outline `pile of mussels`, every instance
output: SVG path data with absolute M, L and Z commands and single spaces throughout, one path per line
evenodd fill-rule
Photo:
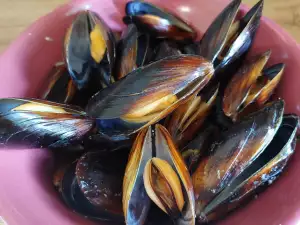
M 120 224 L 172 224 L 189 225 L 205 223 L 218 220 L 262 191 L 278 177 L 285 167 L 295 148 L 298 116 L 284 113 L 284 101 L 274 97 L 273 93 L 284 72 L 284 63 L 265 68 L 271 53 L 270 49 L 249 59 L 245 58 L 255 38 L 262 14 L 263 1 L 258 2 L 242 19 L 237 16 L 241 0 L 234 0 L 220 13 L 207 30 L 200 41 L 196 41 L 196 32 L 190 25 L 165 10 L 143 1 L 131 1 L 126 4 L 126 15 L 123 20 L 127 26 L 121 36 L 113 33 L 100 16 L 90 11 L 79 12 L 66 34 L 64 45 L 64 62 L 55 65 L 48 78 L 39 99 L 26 99 L 14 98 L 0 99 L 0 141 L 3 146 L 22 145 L 51 149 L 56 159 L 56 170 L 53 181 L 63 201 L 74 211 L 92 220 Z

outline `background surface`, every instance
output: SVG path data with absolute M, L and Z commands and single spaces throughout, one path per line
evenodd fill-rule
M 11 41 L 17 37 L 20 32 L 21 32 L 29 25 L 38 18 L 49 12 L 61 4 L 65 3 L 68 0 L 10 0 L 8 1 L 4 0 L 0 0 L 1 4 L 0 13 L 0 52 L 4 50 L 8 46 Z M 283 27 L 300 43 L 300 0 L 265 0 L 265 4 L 264 15 L 272 19 Z M 250 6 L 254 5 L 258 0 L 243 0 L 244 3 Z

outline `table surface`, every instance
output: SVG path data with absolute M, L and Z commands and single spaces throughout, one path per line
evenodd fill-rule
M 7 1 L 1 0 L 0 17 L 0 52 L 4 50 L 8 46 L 10 42 L 18 36 L 18 34 L 34 21 L 41 16 L 54 9 L 54 8 L 67 1 L 68 0 L 11 0 Z M 300 43 L 300 0 L 265 0 L 265 4 L 264 15 L 272 19 L 283 27 Z M 258 0 L 245 0 L 242 1 L 250 6 L 255 4 Z

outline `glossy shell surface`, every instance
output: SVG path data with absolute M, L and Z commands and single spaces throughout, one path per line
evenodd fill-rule
M 4 82 L 0 82 L 0 97 L 35 97 L 42 81 L 54 63 L 61 59 L 61 46 L 65 30 L 69 26 L 75 12 L 83 9 L 90 8 L 100 14 L 110 27 L 119 30 L 123 29 L 122 18 L 124 14 L 125 0 L 73 0 L 37 21 L 21 34 L 0 57 L 0 69 Z M 38 150 L 29 151 L 25 149 L 16 151 L 0 151 L 0 162 L 1 166 L 0 175 L 3 184 L 0 188 L 0 196 L 1 202 L 0 209 L 1 215 L 9 225 L 21 225 L 43 224 L 46 217 L 49 224 L 80 225 L 89 225 L 93 223 L 75 215 L 67 209 L 59 199 L 52 187 L 50 174 L 52 157 L 49 152 Z M 300 165 L 300 147 L 299 145 L 287 171 L 277 183 L 244 208 L 220 223 L 222 225 L 254 225 L 278 224 L 295 225 L 300 221 L 300 196 L 299 189 L 300 181 L 299 177 Z M 267 49 L 272 49 L 273 54 L 269 62 L 271 65 L 282 62 L 286 64 L 286 77 L 284 75 L 277 92 L 279 96 L 283 97 L 286 103 L 286 112 L 300 113 L 300 94 L 294 94 L 299 92 L 300 48 L 292 38 L 277 25 L 264 17 L 252 50 L 255 53 L 261 52 Z M 168 9 L 192 24 L 199 32 L 203 33 L 215 17 L 228 4 L 228 0 L 190 0 L 186 1 L 174 0 L 163 1 L 159 0 L 150 0 L 155 4 Z M 45 37 L 50 37 L 55 41 L 49 42 L 45 41 Z M 19 188 L 22 183 L 28 184 L 22 187 L 22 192 Z M 28 198 L 31 203 L 31 209 L 28 208 Z M 38 211 L 38 214 L 33 214 L 32 211 Z M 41 56 L 40 52 L 48 52 Z M 285 195 L 279 195 L 282 191 Z

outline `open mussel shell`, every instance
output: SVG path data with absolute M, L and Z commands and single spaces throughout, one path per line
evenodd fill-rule
M 219 62 L 216 68 L 217 71 L 223 71 L 229 69 L 234 70 L 236 69 L 232 67 L 239 67 L 239 65 L 245 56 L 248 52 L 254 41 L 258 28 L 260 24 L 260 21 L 262 14 L 264 0 L 260 0 L 255 6 L 251 8 L 245 16 L 240 20 L 233 23 L 229 30 L 228 35 L 225 40 L 225 44 L 223 49 L 219 57 Z M 218 28 L 216 28 L 216 32 L 220 32 Z M 224 77 L 223 79 L 229 79 Z
M 284 107 L 284 103 L 282 100 L 278 100 L 267 105 L 262 109 L 232 126 L 228 131 L 222 133 L 221 137 L 211 146 L 210 155 L 202 159 L 192 177 L 196 200 L 196 212 L 197 216 L 200 216 L 207 204 L 234 180 L 238 176 L 251 165 L 254 160 L 259 157 L 274 137 L 282 121 Z
M 84 11 L 79 13 L 68 30 L 65 38 L 64 51 L 66 64 L 70 74 L 79 89 L 81 89 L 87 86 L 92 76 L 97 76 L 99 84 L 103 86 L 108 85 L 111 81 L 111 74 L 115 59 L 115 42 L 114 35 L 108 27 L 95 13 L 88 11 Z
M 131 1 L 126 4 L 126 15 L 123 20 L 126 24 L 132 23 L 136 24 L 136 25 L 140 31 L 150 34 L 157 38 L 168 38 L 180 41 L 185 40 L 193 40 L 196 36 L 196 31 L 185 22 L 179 18 L 166 11 L 151 4 L 143 1 Z
M 171 137 L 166 128 L 158 124 L 157 124 L 153 130 L 154 136 L 153 138 L 155 142 L 155 150 L 155 157 L 165 161 L 170 165 L 177 175 L 181 183 L 183 196 L 184 200 L 184 205 L 181 211 L 181 214 L 176 218 L 172 218 L 176 224 L 189 225 L 195 224 L 195 208 L 194 195 L 192 183 L 189 173 L 182 158 L 175 145 Z M 163 169 L 163 174 L 166 176 L 168 170 L 164 171 Z M 154 151 L 153 146 L 151 151 Z
M 234 21 L 239 9 L 240 3 L 241 5 L 241 0 L 234 0 L 220 13 L 209 27 L 203 36 L 197 50 L 199 54 L 215 63 L 215 61 L 218 57 L 222 51 L 225 45 L 228 36 L 230 32 L 229 31 Z
M 261 75 L 263 69 L 271 55 L 271 51 L 268 51 L 263 54 L 253 57 L 250 61 L 245 63 L 232 78 L 225 90 L 223 100 L 223 110 L 225 115 L 229 117 L 234 121 L 237 119 L 238 113 L 242 111 L 245 107 L 251 103 L 251 101 L 246 101 L 248 96 L 251 92 L 251 88 L 253 88 L 258 79 Z
M 200 56 L 184 55 L 179 55 L 166 58 L 135 70 L 109 87 L 104 89 L 95 95 L 90 101 L 86 109 L 88 115 L 97 119 L 97 124 L 99 133 L 118 140 L 123 139 L 147 126 L 152 124 L 167 116 L 170 113 L 179 105 L 183 103 L 194 93 L 201 90 L 208 82 L 212 76 L 214 71 L 212 64 Z
M 87 200 L 98 209 L 99 213 L 101 212 L 107 220 L 117 221 L 121 222 L 124 221 L 122 206 L 122 187 L 123 177 L 127 160 L 127 155 L 128 151 L 124 151 L 114 152 L 110 154 L 103 154 L 103 151 L 98 151 L 94 152 L 89 152 L 83 155 L 78 161 L 76 167 L 76 176 L 80 189 Z
M 267 102 L 271 96 L 278 85 L 281 78 L 284 72 L 285 66 L 285 64 L 277 64 L 273 66 L 266 69 L 261 73 L 263 74 L 262 76 L 265 80 L 264 84 L 260 92 L 255 101 L 256 101 L 257 104 L 261 106 Z
M 175 141 L 180 148 L 184 147 L 187 143 L 193 139 L 201 127 L 203 123 L 208 116 L 216 100 L 217 95 L 218 91 L 218 85 L 216 86 L 207 86 L 203 89 L 195 96 L 191 96 L 189 100 L 185 103 L 179 106 L 170 116 L 166 121 L 166 127 L 173 137 Z
M 43 99 L 60 103 L 64 103 L 66 104 L 71 102 L 77 90 L 77 89 L 73 81 L 70 76 L 68 71 L 64 63 L 62 64 L 58 64 L 54 66 L 46 79 L 46 81 L 42 89 L 43 90 L 40 96 L 41 99 Z
M 138 135 L 131 151 L 125 173 L 123 187 L 123 208 L 127 224 L 144 224 L 150 207 L 150 198 L 161 209 L 171 217 L 175 224 L 195 224 L 194 203 L 194 199 L 192 183 L 187 169 L 167 130 L 159 124 L 142 130 Z
M 284 64 L 277 64 L 273 66 L 262 71 L 260 75 L 252 86 L 250 91 L 246 99 L 243 104 L 245 109 L 250 103 L 256 102 L 258 106 L 262 106 L 267 102 L 277 86 L 283 74 L 285 66 Z
M 165 41 L 163 41 L 156 47 L 156 51 L 154 61 L 160 60 L 167 57 L 175 55 L 180 55 L 181 53 L 181 52 L 179 48 L 176 44 L 175 42 Z
M 143 174 L 147 161 L 152 158 L 152 152 L 148 145 L 151 140 L 151 132 L 147 131 L 147 129 L 143 129 L 138 135 L 133 145 L 127 164 L 123 181 L 123 196 L 122 200 L 123 206 L 123 210 L 125 217 L 125 221 L 127 225 L 134 224 L 141 225 L 145 223 L 150 207 L 150 199 L 147 194 L 145 188 L 143 180 Z
M 221 191 L 221 193 L 214 198 L 203 210 L 201 216 L 203 221 L 218 219 L 239 206 L 248 200 L 255 194 L 261 192 L 264 187 L 273 183 L 280 175 L 286 166 L 288 161 L 294 152 L 296 145 L 296 135 L 297 127 L 299 123 L 298 116 L 292 115 L 286 115 L 283 117 L 282 124 L 271 142 L 261 155 L 246 169 Z
M 212 61 L 215 67 L 216 72 L 215 81 L 217 83 L 222 83 L 221 88 L 223 89 L 231 78 L 231 74 L 234 74 L 240 66 L 253 43 L 256 35 L 257 30 L 260 24 L 260 19 L 262 14 L 263 4 L 263 0 L 259 1 L 243 18 L 235 21 L 241 2 L 240 0 L 234 0 L 219 14 L 207 30 L 200 42 L 196 47 L 196 53 Z M 187 47 L 188 52 L 194 51 L 195 46 L 192 45 Z
M 86 113 L 79 108 L 71 106 L 43 100 L 29 99 L 8 98 L 6 99 L 0 99 L 0 142 L 2 146 L 21 145 L 42 148 L 55 148 L 67 146 L 74 142 L 81 140 L 94 126 L 94 120 L 86 116 Z

